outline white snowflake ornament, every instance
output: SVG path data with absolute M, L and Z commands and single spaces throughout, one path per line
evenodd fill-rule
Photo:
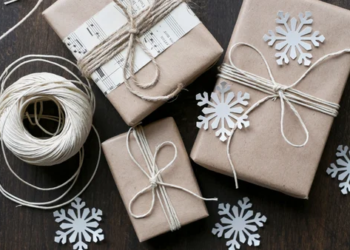
M 263 227 L 263 225 L 267 220 L 267 218 L 259 213 L 254 214 L 252 210 L 248 210 L 253 206 L 250 202 L 249 198 L 246 197 L 239 201 L 238 202 L 239 207 L 235 206 L 231 206 L 230 204 L 219 204 L 219 215 L 222 216 L 221 223 L 217 223 L 212 230 L 213 234 L 220 238 L 224 235 L 224 239 L 231 239 L 226 244 L 229 250 L 233 250 L 240 249 L 241 245 L 247 242 L 249 246 L 260 246 L 260 235 L 256 233 L 259 227 Z
M 291 20 L 289 25 L 290 14 L 280 11 L 276 20 L 276 23 L 280 25 L 276 27 L 276 33 L 282 36 L 277 35 L 271 30 L 263 36 L 264 41 L 268 43 L 269 46 L 273 46 L 276 43 L 275 49 L 278 51 L 284 50 L 275 54 L 277 60 L 278 65 L 289 64 L 289 57 L 294 60 L 298 57 L 298 63 L 306 66 L 310 66 L 311 62 L 312 54 L 304 51 L 312 51 L 312 43 L 315 47 L 319 47 L 321 42 L 322 44 L 325 40 L 325 38 L 322 34 L 321 36 L 319 31 L 315 31 L 311 36 L 312 31 L 312 27 L 313 19 L 311 19 L 312 15 L 310 11 L 305 12 L 305 14 L 301 13 L 299 15 L 300 24 L 294 16 Z M 284 28 L 281 28 L 283 24 Z M 277 44 L 276 41 L 280 41 Z
M 232 130 L 236 124 L 239 129 L 247 128 L 250 124 L 247 115 L 237 116 L 237 114 L 242 114 L 244 110 L 241 106 L 247 106 L 250 98 L 249 93 L 238 92 L 235 100 L 235 93 L 230 91 L 230 86 L 228 86 L 226 82 L 223 82 L 215 88 L 220 93 L 213 92 L 210 96 L 212 100 L 209 100 L 208 92 L 204 92 L 203 95 L 199 94 L 196 96 L 196 100 L 198 100 L 198 106 L 209 105 L 201 111 L 207 116 L 198 116 L 199 122 L 197 122 L 197 127 L 202 129 L 208 130 L 210 121 L 211 128 L 214 130 L 218 129 L 215 136 L 220 137 L 221 142 L 222 140 L 224 143 L 231 134 L 231 130 L 227 129 L 226 125 Z M 220 128 L 218 130 L 219 124 Z
M 86 204 L 80 198 L 76 198 L 70 205 L 76 210 L 68 209 L 68 216 L 66 215 L 66 211 L 63 209 L 54 212 L 55 222 L 60 223 L 60 228 L 67 231 L 60 231 L 60 230 L 56 232 L 55 242 L 58 243 L 66 244 L 68 236 L 69 238 L 69 242 L 72 243 L 77 242 L 73 245 L 73 249 L 77 250 L 81 250 L 88 249 L 88 245 L 84 242 L 91 242 L 92 239 L 96 243 L 100 241 L 104 240 L 104 235 L 102 229 L 98 228 L 100 224 L 96 221 L 101 221 L 102 211 L 99 209 L 92 208 L 91 212 L 89 208 L 84 208 Z
M 344 195 L 349 193 L 350 191 L 350 162 L 349 155 L 350 157 L 349 147 L 340 145 L 337 150 L 336 156 L 338 157 L 336 164 L 332 163 L 330 167 L 326 171 L 329 176 L 330 174 L 332 178 L 334 178 L 338 175 L 338 180 L 341 181 L 339 185 L 341 189 L 341 191 Z

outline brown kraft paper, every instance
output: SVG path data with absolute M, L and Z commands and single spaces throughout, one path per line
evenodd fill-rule
M 147 90 L 137 90 L 144 95 L 155 96 L 166 95 L 172 91 L 181 83 L 186 86 L 193 82 L 193 81 L 207 70 L 219 59 L 223 51 L 221 47 L 202 23 L 201 23 L 160 55 L 156 59 L 161 71 L 159 81 L 155 87 Z M 47 21 L 62 40 L 75 30 L 86 21 L 101 10 L 113 0 L 59 0 L 46 10 L 43 14 Z M 141 99 L 135 96 L 128 91 L 124 84 L 123 84 L 107 95 L 107 97 L 128 125 L 132 126 L 137 124 L 163 104 L 165 102 L 149 102 Z M 148 64 L 136 74 L 137 78 L 142 82 L 149 82 L 154 76 L 154 65 Z
M 160 144 L 166 141 L 172 141 L 176 146 L 178 150 L 178 156 L 172 166 L 162 173 L 163 181 L 167 183 L 180 186 L 200 195 L 200 191 L 181 137 L 173 118 L 166 118 L 144 127 L 145 134 L 153 154 L 156 147 Z M 126 144 L 126 134 L 123 134 L 110 139 L 102 144 L 103 150 L 125 206 L 128 210 L 130 200 L 135 196 L 135 194 L 150 184 L 147 178 L 131 159 L 127 151 Z M 208 213 L 204 202 L 182 191 L 171 188 L 166 189 L 182 226 L 198 220 L 207 217 Z M 134 219 L 131 215 L 130 218 L 140 242 L 142 242 L 169 231 L 169 225 L 157 197 L 153 212 L 148 217 L 141 219 Z M 133 206 L 133 212 L 136 214 L 142 214 L 149 210 L 152 199 L 151 191 L 140 197 Z M 159 169 L 164 167 L 174 158 L 174 149 L 171 147 L 165 147 L 159 153 L 157 160 L 157 165 Z M 148 171 L 143 157 L 133 135 L 130 136 L 130 149 L 135 158 L 147 172 Z
M 283 138 L 280 131 L 281 107 L 280 100 L 266 102 L 249 115 L 250 126 L 246 129 L 236 131 L 233 137 L 230 153 L 239 179 L 281 192 L 299 198 L 307 199 L 334 118 L 330 116 L 294 104 L 310 133 L 309 143 L 304 147 L 298 148 L 290 146 Z M 320 1 L 308 0 L 244 0 L 242 8 L 228 49 L 235 43 L 242 42 L 251 44 L 261 51 L 270 66 L 276 82 L 286 85 L 290 85 L 300 78 L 308 68 L 298 64 L 296 60 L 291 60 L 289 65 L 278 66 L 275 57 L 276 49 L 265 44 L 263 37 L 270 29 L 275 31 L 277 14 L 280 11 L 291 13 L 291 17 L 298 17 L 299 13 L 312 12 L 314 21 L 312 25 L 313 31 L 319 31 L 327 40 L 317 48 L 313 47 L 311 52 L 313 56 L 312 63 L 316 62 L 319 58 L 327 54 L 339 51 L 350 47 L 350 30 L 347 26 L 350 22 L 350 11 Z M 326 61 L 313 70 L 295 89 L 332 102 L 339 103 L 349 74 L 350 62 L 350 56 L 345 54 Z M 191 154 L 191 158 L 200 165 L 209 169 L 226 175 L 233 176 L 226 152 L 226 144 L 215 137 L 215 132 L 210 127 L 208 131 L 200 130 Z M 240 68 L 269 79 L 267 70 L 261 57 L 254 51 L 246 47 L 239 47 L 234 53 L 233 62 Z M 294 143 L 300 144 L 304 142 L 305 135 L 299 122 L 287 104 L 285 116 L 285 134 Z M 268 95 L 236 83 L 218 79 L 217 84 L 226 81 L 231 85 L 231 90 L 236 93 L 240 91 L 250 93 L 251 97 L 247 108 Z M 229 63 L 227 53 L 224 62 Z

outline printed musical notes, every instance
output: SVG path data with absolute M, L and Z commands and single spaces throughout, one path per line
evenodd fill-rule
M 90 19 L 87 21 L 65 39 L 64 42 L 77 59 L 81 59 L 84 55 L 127 24 L 127 19 L 123 12 L 117 4 L 112 2 Z M 200 23 L 200 21 L 186 4 L 182 3 L 165 18 L 140 37 L 140 41 L 144 44 L 153 57 L 157 57 Z M 123 51 L 92 74 L 92 78 L 102 91 L 106 95 L 112 91 L 124 82 L 123 69 L 125 63 L 126 51 Z M 151 60 L 138 44 L 135 48 L 135 64 L 133 70 L 136 73 L 151 61 Z M 149 5 L 148 0 L 133 0 L 133 13 L 138 14 Z M 122 4 L 128 8 L 129 1 L 119 0 Z M 127 72 L 126 77 L 129 78 L 131 69 L 127 68 Z
M 94 18 L 92 18 L 86 22 L 87 26 L 88 26 L 87 29 L 91 36 L 94 37 L 95 37 L 102 42 L 103 41 L 108 37 L 106 33 L 105 33 L 103 29 Z
M 64 42 L 65 42 L 66 46 L 70 49 L 74 56 L 79 59 L 83 57 L 87 52 L 88 51 L 86 47 L 85 47 L 83 43 L 80 39 L 78 39 L 80 38 L 73 33 L 71 35 L 66 38 Z

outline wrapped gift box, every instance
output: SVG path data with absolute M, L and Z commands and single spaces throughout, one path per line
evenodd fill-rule
M 156 86 L 150 89 L 144 90 L 138 89 L 138 91 L 147 96 L 158 96 L 168 94 L 176 88 L 180 82 L 184 86 L 186 86 L 211 67 L 219 58 L 223 51 L 219 44 L 202 23 L 200 23 L 191 30 L 157 57 L 156 60 L 160 68 L 160 79 Z M 112 0 L 60 0 L 55 3 L 43 13 L 47 21 L 62 40 L 78 29 L 81 25 L 106 7 Z M 124 84 L 122 84 L 107 94 L 107 97 L 128 125 L 132 126 L 138 123 L 164 103 L 163 101 L 153 102 L 149 102 L 141 99 L 130 93 Z M 136 76 L 140 82 L 146 82 L 151 80 L 154 75 L 154 66 L 150 63 L 137 72 Z
M 144 127 L 145 134 L 151 150 L 153 154 L 156 147 L 166 141 L 172 141 L 176 146 L 179 154 L 171 167 L 162 173 L 162 177 L 164 182 L 180 186 L 200 195 L 200 191 L 190 163 L 190 161 L 179 132 L 173 118 L 166 118 Z M 126 142 L 127 134 L 122 134 L 107 141 L 102 144 L 103 150 L 115 181 L 126 208 L 128 208 L 131 200 L 138 192 L 149 185 L 149 180 L 135 164 L 132 160 L 127 151 Z M 178 218 L 182 226 L 198 220 L 207 217 L 208 213 L 204 202 L 201 200 L 183 191 L 171 188 L 166 188 L 171 202 L 176 212 Z M 142 242 L 161 234 L 170 231 L 168 222 L 157 197 L 153 212 L 148 217 L 141 219 L 136 219 L 130 215 L 133 226 L 140 241 Z M 152 200 L 151 191 L 141 196 L 135 203 L 133 207 L 135 213 L 139 214 L 144 213 L 149 209 Z M 158 169 L 165 167 L 174 157 L 174 149 L 171 147 L 164 147 L 159 153 L 157 160 Z M 147 172 L 146 164 L 135 138 L 131 134 L 130 141 L 130 149 L 136 160 Z
M 281 192 L 299 198 L 307 198 L 329 134 L 334 117 L 294 104 L 310 133 L 310 139 L 305 147 L 298 148 L 290 146 L 282 137 L 280 129 L 281 110 L 280 99 L 262 104 L 259 108 L 249 115 L 250 127 L 235 132 L 232 142 L 230 152 L 239 179 Z M 350 11 L 320 1 L 308 0 L 244 0 L 240 14 L 224 61 L 229 64 L 229 50 L 233 44 L 242 42 L 252 45 L 262 52 L 271 68 L 273 76 L 278 83 L 288 86 L 298 80 L 307 69 L 304 65 L 299 65 L 297 60 L 290 59 L 289 65 L 277 65 L 275 54 L 278 52 L 273 45 L 271 48 L 263 38 L 272 29 L 276 35 L 275 27 L 279 26 L 276 22 L 278 12 L 290 13 L 290 21 L 293 16 L 300 22 L 298 13 L 312 12 L 313 25 L 309 27 L 325 36 L 325 41 L 317 48 L 313 46 L 312 50 L 308 52 L 314 55 L 310 62 L 314 63 L 324 55 L 342 50 L 350 47 L 350 30 L 348 26 L 350 19 Z M 317 66 L 295 89 L 335 103 L 339 103 L 349 74 L 350 64 L 350 57 L 347 53 L 330 59 Z M 200 165 L 214 171 L 231 176 L 233 175 L 226 152 L 226 143 L 221 142 L 215 135 L 215 130 L 210 129 L 206 131 L 201 129 L 197 138 L 190 157 Z M 235 50 L 232 58 L 237 67 L 270 80 L 265 64 L 257 52 L 250 48 L 241 46 Z M 305 134 L 298 120 L 287 105 L 284 124 L 286 136 L 294 143 L 301 144 L 305 139 Z M 235 94 L 240 91 L 250 93 L 250 100 L 247 109 L 261 99 L 268 95 L 240 84 L 219 78 L 217 84 L 227 82 Z

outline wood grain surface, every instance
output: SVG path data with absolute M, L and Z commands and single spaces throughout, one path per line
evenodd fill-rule
M 257 249 L 272 250 L 347 250 L 350 246 L 350 196 L 341 195 L 337 182 L 326 175 L 326 169 L 334 159 L 338 144 L 350 145 L 350 128 L 347 124 L 349 118 L 350 100 L 348 96 L 350 85 L 347 85 L 341 105 L 340 115 L 336 119 L 321 161 L 310 196 L 310 200 L 299 200 L 250 184 L 241 182 L 238 192 L 234 187 L 233 179 L 209 171 L 193 163 L 193 167 L 203 193 L 207 197 L 219 197 L 221 202 L 234 204 L 243 197 L 249 197 L 254 205 L 254 210 L 261 212 L 268 217 L 268 222 L 264 228 L 260 230 L 261 238 L 261 246 Z M 87 190 L 81 197 L 86 202 L 87 206 L 100 208 L 104 213 L 101 227 L 104 231 L 106 240 L 98 244 L 90 244 L 89 249 L 146 250 L 195 250 L 226 250 L 225 239 L 219 239 L 211 234 L 211 230 L 219 219 L 216 203 L 206 203 L 211 217 L 181 228 L 179 232 L 166 234 L 141 244 L 138 241 L 107 164 L 103 157 L 95 179 Z M 0 196 L 0 250 L 36 250 L 73 249 L 72 244 L 62 245 L 54 243 L 55 232 L 60 228 L 54 220 L 52 211 L 43 211 L 26 208 L 16 207 L 14 203 Z M 62 56 L 73 60 L 73 57 L 41 16 L 41 12 L 52 4 L 55 0 L 45 0 L 39 11 L 34 14 L 25 24 L 0 43 L 0 71 L 16 59 L 27 54 L 50 54 Z M 188 88 L 189 92 L 182 92 L 176 101 L 165 105 L 145 120 L 145 124 L 170 115 L 174 117 L 182 135 L 188 152 L 190 152 L 197 133 L 195 126 L 200 110 L 196 105 L 195 93 L 212 90 L 216 79 L 216 68 L 214 67 L 198 79 Z M 203 22 L 217 39 L 223 48 L 227 47 L 243 0 L 200 0 L 195 8 Z M 77 156 L 62 165 L 47 168 L 28 166 L 9 154 L 8 158 L 13 167 L 24 179 L 45 187 L 56 185 L 67 179 L 77 169 Z M 126 132 L 128 128 L 109 102 L 98 89 L 94 87 L 98 105 L 94 119 L 94 123 L 103 141 L 121 133 Z M 6 189 L 23 198 L 35 201 L 43 201 L 58 196 L 60 192 L 43 193 L 31 189 L 17 181 L 9 172 L 1 154 L 0 159 L 0 183 Z M 23 0 L 8 6 L 0 5 L 0 35 L 12 26 L 33 7 L 37 0 Z M 91 174 L 97 157 L 96 137 L 92 133 L 86 144 L 86 156 L 84 169 L 75 191 L 83 186 Z M 49 65 L 33 63 L 20 69 L 11 79 L 15 80 L 24 75 L 35 72 L 50 72 L 62 74 L 62 72 Z M 327 2 L 350 9 L 350 0 L 327 0 Z M 242 249 L 255 249 L 243 245 Z

